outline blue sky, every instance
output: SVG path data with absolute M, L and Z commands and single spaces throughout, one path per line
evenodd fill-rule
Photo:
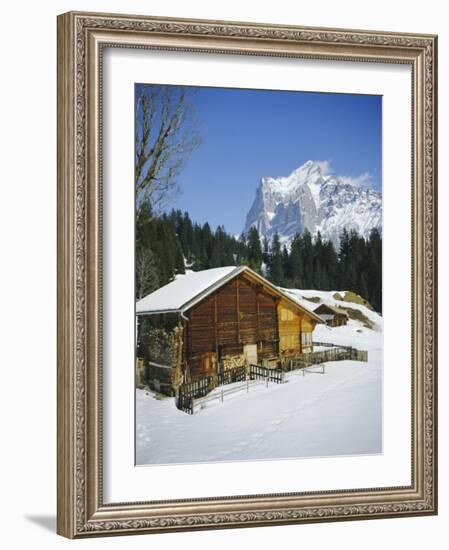
M 203 142 L 190 156 L 179 178 L 181 192 L 170 206 L 188 211 L 193 220 L 202 223 L 208 221 L 214 229 L 219 223 L 228 231 L 236 234 L 242 231 L 247 213 L 253 201 L 261 176 L 285 176 L 308 160 L 327 161 L 333 174 L 366 184 L 381 191 L 381 117 L 381 96 L 300 92 L 193 87 L 193 100 Z

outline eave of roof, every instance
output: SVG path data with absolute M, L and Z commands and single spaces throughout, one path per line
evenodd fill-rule
M 278 287 L 274 285 L 266 279 L 264 278 L 248 267 L 245 267 L 246 272 L 255 279 L 266 287 L 272 290 L 274 294 L 286 300 L 290 304 L 301 311 L 304 312 L 314 319 L 318 323 L 323 323 L 322 318 L 311 310 L 307 309 L 292 298 Z
M 324 307 L 333 312 L 335 313 L 333 314 L 339 314 L 344 315 L 348 317 L 348 313 L 343 309 L 339 308 L 338 307 L 326 304 L 321 304 L 314 310 L 315 312 L 319 309 L 323 307 Z
M 223 277 L 207 288 L 200 292 L 194 297 L 185 303 L 181 308 L 184 313 L 198 303 L 228 282 L 240 274 L 244 271 L 246 266 L 238 266 L 231 272 Z
M 175 312 L 179 312 L 187 308 L 191 302 L 195 300 L 200 296 L 205 295 L 208 291 L 212 291 L 217 287 L 217 283 L 221 284 L 231 275 L 239 269 L 234 266 L 230 266 L 226 268 L 217 268 L 181 275 L 173 281 L 163 286 L 139 300 L 136 305 L 136 314 L 154 314 Z

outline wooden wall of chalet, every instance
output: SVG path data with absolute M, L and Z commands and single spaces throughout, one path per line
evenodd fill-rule
M 312 348 L 312 340 L 311 336 L 316 324 L 310 317 L 300 311 L 287 301 L 281 300 L 278 306 L 279 334 L 279 347 L 281 355 L 293 355 L 304 352 L 303 347 Z M 301 333 L 308 333 L 310 336 L 308 340 L 310 344 L 304 344 L 301 340 Z
M 313 352 L 313 344 L 312 333 L 316 326 L 316 322 L 309 317 L 305 315 L 301 321 L 301 353 Z
M 316 325 L 316 322 L 306 316 L 305 315 L 302 319 L 301 330 L 303 332 L 313 332 L 314 329 Z
M 333 318 L 327 324 L 333 327 L 335 327 L 347 325 L 347 316 L 340 314 L 335 314 Z
M 283 355 L 288 355 L 298 353 L 300 353 L 301 347 L 300 339 L 301 323 L 302 317 L 296 308 L 295 308 L 284 300 L 278 304 L 279 334 L 279 343 L 280 353 Z
M 325 320 L 327 325 L 333 327 L 341 326 L 343 325 L 347 325 L 348 319 L 348 315 L 344 312 L 340 312 L 336 310 L 329 308 L 326 304 L 321 304 L 317 309 L 316 307 L 315 312 L 319 315 L 326 315 Z
M 234 279 L 207 297 L 188 312 L 189 321 L 186 322 L 185 339 L 186 360 L 192 377 L 216 372 L 216 353 L 218 350 L 218 358 L 243 354 L 243 346 L 249 344 L 258 344 L 258 358 L 271 357 L 277 353 L 277 299 L 265 292 L 262 287 L 258 287 L 241 276 Z

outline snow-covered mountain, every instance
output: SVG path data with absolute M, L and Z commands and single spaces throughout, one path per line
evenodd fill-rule
M 309 160 L 286 177 L 263 177 L 257 189 L 255 199 L 247 215 L 244 231 L 248 232 L 251 226 L 256 226 L 260 234 L 270 239 L 278 232 L 282 243 L 289 244 L 296 233 L 303 233 L 307 228 L 314 237 L 319 230 L 323 239 L 329 240 L 338 245 L 341 232 L 345 227 L 348 231 L 353 229 L 366 238 L 373 227 L 381 230 L 382 218 L 382 198 L 381 193 L 369 188 L 358 187 L 346 182 L 334 175 L 323 172 L 321 163 Z

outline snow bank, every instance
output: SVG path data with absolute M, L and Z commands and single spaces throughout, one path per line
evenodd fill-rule
M 347 291 L 325 291 L 313 290 L 291 289 L 282 288 L 281 290 L 288 295 L 302 306 L 312 310 L 315 310 L 319 305 L 324 304 L 344 309 L 350 309 L 357 310 L 373 324 L 373 330 L 382 331 L 383 323 L 382 316 L 378 313 L 361 304 L 336 299 L 333 295 L 338 294 L 344 297 Z M 312 298 L 318 298 L 317 302 L 309 300 Z

